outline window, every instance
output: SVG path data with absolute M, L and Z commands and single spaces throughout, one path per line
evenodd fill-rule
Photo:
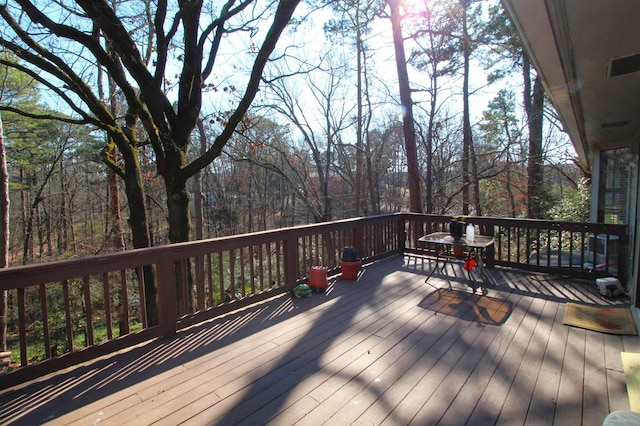
M 629 162 L 624 160 L 630 156 L 630 148 L 622 148 L 603 151 L 600 154 L 600 175 L 598 193 L 598 204 L 597 221 L 601 223 L 622 224 L 627 224 L 627 206 L 629 182 Z

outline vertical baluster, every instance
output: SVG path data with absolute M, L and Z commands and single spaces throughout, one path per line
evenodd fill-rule
M 240 262 L 240 281 L 239 285 L 241 286 L 241 290 L 240 292 L 243 298 L 246 294 L 246 286 L 245 265 L 245 252 L 243 247 L 241 247 L 240 249 L 239 247 L 240 258 L 239 256 Z
M 183 298 L 182 311 L 178 313 L 184 315 L 190 313 L 191 304 L 189 288 L 190 284 L 188 277 L 188 259 L 180 259 L 180 270 L 182 286 L 182 300 Z
M 318 235 L 317 234 L 309 236 L 309 240 L 310 254 L 309 263 L 304 271 L 309 274 L 310 274 L 311 267 L 319 263 L 318 250 Z
M 588 232 L 587 232 L 582 231 L 580 235 L 580 240 L 581 260 L 581 266 L 583 266 L 584 265 L 586 261 L 585 256 L 585 240 L 588 241 L 588 238 L 585 238 L 585 235 L 588 235 Z
M 545 231 L 546 235 L 546 265 L 549 266 L 551 265 L 551 241 L 553 236 L 551 230 L 547 228 Z
M 532 239 L 534 241 L 533 246 L 535 247 L 536 255 L 536 264 L 540 265 L 540 258 L 542 249 L 541 245 L 540 236 L 540 230 L 538 229 L 527 229 L 527 231 L 533 234 Z
M 247 249 L 249 250 L 249 254 L 248 259 L 250 263 L 250 269 L 249 267 L 250 277 L 250 291 L 252 295 L 256 293 L 256 286 L 255 261 L 255 256 L 256 250 L 255 246 L 251 246 Z
M 573 261 L 574 241 L 575 237 L 573 231 L 569 231 L 569 264 L 571 268 L 573 268 L 577 265 L 574 265 Z
M 381 248 L 384 253 L 388 252 L 390 248 L 388 244 L 388 237 L 390 229 L 390 225 L 388 222 L 384 222 L 381 227 Z
M 522 237 L 522 233 L 523 231 L 521 231 L 517 233 L 517 239 L 516 243 L 517 255 L 516 261 L 518 262 L 521 261 L 521 251 Z M 529 252 L 529 229 L 524 229 L 525 235 L 526 233 L 525 241 L 527 245 L 525 249 L 526 256 L 524 257 L 528 258 Z
M 145 330 L 148 326 L 147 316 L 146 301 L 146 296 L 144 284 L 145 280 L 145 275 L 143 267 L 136 267 L 136 274 L 138 282 L 138 288 L 140 301 L 141 321 Z
M 329 230 L 324 232 L 322 236 L 323 240 L 323 267 L 330 269 L 334 267 L 334 261 L 335 245 L 336 239 L 335 241 L 334 231 Z
M 94 340 L 93 319 L 93 315 L 91 303 L 90 284 L 90 276 L 83 276 L 83 288 L 85 308 L 86 329 L 86 333 L 85 346 L 90 346 L 94 345 Z
M 236 299 L 235 292 L 236 294 L 235 271 L 235 250 L 229 250 L 228 255 L 229 253 L 229 259 L 230 281 L 230 286 L 229 290 L 230 294 L 230 300 L 234 300 Z
M 520 228 L 516 228 L 514 231 L 509 225 L 506 227 L 505 238 L 500 238 L 500 243 L 504 242 L 507 246 L 507 259 L 509 262 L 513 262 L 511 244 L 512 234 L 520 235 Z M 519 256 L 517 251 L 521 248 L 518 246 L 516 246 L 516 256 Z M 505 228 L 502 228 L 504 232 Z M 502 249 L 502 247 L 499 248 Z
M 75 348 L 74 347 L 74 343 L 73 328 L 71 311 L 70 302 L 69 291 L 69 287 L 68 280 L 64 280 L 62 283 L 64 304 L 65 313 L 66 321 L 66 332 L 67 344 L 68 352 L 73 352 Z
M 51 346 L 49 324 L 48 312 L 46 292 L 46 284 L 41 284 L 39 287 L 39 294 L 40 298 L 41 312 L 43 328 L 43 334 L 45 354 L 46 358 L 48 359 L 52 358 Z
M 605 272 L 607 273 L 609 272 L 610 258 L 609 250 L 610 244 L 610 234 L 606 232 L 605 237 L 604 243 L 605 259 L 604 257 Z
M 212 254 L 208 253 L 206 256 L 206 263 L 208 290 L 208 297 L 209 307 L 213 307 L 215 304 L 214 298 L 213 275 L 213 269 Z
M 195 271 L 196 291 L 196 295 L 197 299 L 196 304 L 198 312 L 205 309 L 205 294 L 204 271 L 204 260 L 202 256 L 195 256 Z
M 129 304 L 127 282 L 127 275 L 126 270 L 120 270 L 121 280 L 121 300 L 120 323 L 120 335 L 130 334 Z
M 301 270 L 306 272 L 307 268 L 306 262 L 307 256 L 307 251 L 306 238 L 302 236 L 302 263 L 301 261 L 296 275 L 300 277 Z M 302 268 L 300 271 L 300 267 Z
M 276 269 L 277 283 L 279 287 L 283 282 L 282 278 L 281 261 L 282 251 L 281 246 L 281 242 L 277 240 L 276 245 L 275 253 L 276 259 Z M 270 285 L 273 283 L 271 273 L 271 266 L 270 268 L 270 273 L 269 277 L 270 281 Z M 271 256 L 269 256 L 269 265 L 271 265 Z
M 225 301 L 224 270 L 225 270 L 223 264 L 223 253 L 219 251 L 218 256 L 218 269 L 219 285 L 220 303 L 224 303 Z
M 108 273 L 104 273 L 102 277 L 103 282 L 104 300 L 104 304 L 105 308 L 104 312 L 105 316 L 105 320 L 107 328 L 107 337 L 110 341 L 113 337 L 112 320 L 111 305 L 111 301 L 109 285 L 109 280 Z
M 27 366 L 28 364 L 27 348 L 26 333 L 26 324 L 25 301 L 25 288 L 18 288 L 17 292 L 18 300 L 19 331 L 20 341 L 20 350 L 21 366 Z
M 258 261 L 259 273 L 260 291 L 265 291 L 264 279 L 265 281 L 264 261 L 265 249 L 264 250 L 265 244 L 258 245 Z M 270 243 L 266 243 L 267 247 L 266 252 L 268 257 L 269 277 L 271 273 L 271 259 Z

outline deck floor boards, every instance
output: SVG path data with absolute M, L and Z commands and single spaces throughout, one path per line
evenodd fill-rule
M 425 283 L 424 278 L 435 264 L 433 259 L 406 255 L 364 266 L 357 282 L 331 278 L 329 290 L 298 301 L 285 294 L 180 332 L 172 339 L 148 342 L 132 349 L 0 392 L 0 424 L 82 425 L 86 424 L 225 425 L 308 425 L 331 424 L 377 425 L 434 424 L 600 424 L 609 411 L 629 408 L 620 351 L 640 352 L 638 336 L 615 336 L 564 326 L 564 303 L 622 304 L 601 299 L 590 282 L 498 268 L 489 270 L 482 286 L 488 296 L 504 301 L 510 312 L 505 321 L 497 325 L 479 322 L 469 305 L 451 315 L 434 312 L 421 303 L 436 289 L 452 289 L 470 292 L 461 263 L 452 262 Z

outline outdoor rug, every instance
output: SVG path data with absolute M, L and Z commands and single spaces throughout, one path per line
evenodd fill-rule
M 638 335 L 632 316 L 629 307 L 604 307 L 589 305 L 578 304 L 569 302 L 565 306 L 564 324 L 581 328 L 605 333 L 623 335 Z
M 512 303 L 507 301 L 485 295 L 475 294 L 463 291 L 450 289 L 437 289 L 424 298 L 419 304 L 420 307 L 434 311 L 443 314 L 456 316 L 460 318 L 479 322 L 484 324 L 501 325 L 509 316 L 512 310 Z

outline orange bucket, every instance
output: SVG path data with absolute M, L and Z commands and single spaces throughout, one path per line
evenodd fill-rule
M 311 288 L 316 289 L 324 289 L 328 287 L 327 268 L 319 266 L 312 266 L 310 276 L 308 284 Z
M 358 273 L 360 269 L 361 264 L 361 260 L 354 262 L 347 262 L 341 260 L 340 265 L 342 274 L 342 278 L 346 280 L 357 280 Z

